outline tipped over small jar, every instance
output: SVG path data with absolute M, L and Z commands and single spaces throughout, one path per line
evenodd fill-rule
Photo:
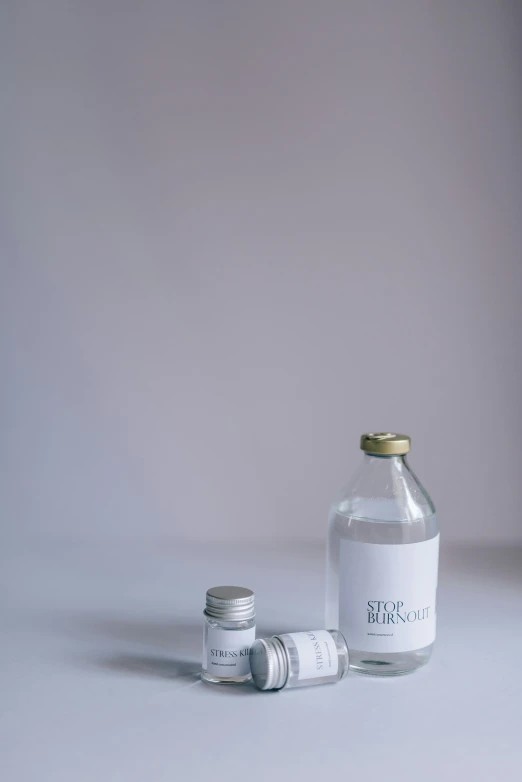
M 293 633 L 287 633 L 256 640 L 251 648 L 250 663 L 254 683 L 260 690 L 274 690 L 338 682 L 346 676 L 349 668 L 348 648 L 344 636 L 338 630 L 319 630 Z

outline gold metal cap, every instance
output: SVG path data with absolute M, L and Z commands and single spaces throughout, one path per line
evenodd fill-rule
M 382 432 L 384 433 L 366 433 L 361 436 L 360 448 L 367 453 L 379 455 L 404 455 L 410 451 L 411 443 L 409 435 Z

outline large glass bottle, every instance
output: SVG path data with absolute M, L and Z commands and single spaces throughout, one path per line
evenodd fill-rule
M 404 435 L 389 433 L 372 433 L 361 436 L 361 448 L 365 453 L 362 464 L 343 494 L 342 499 L 332 506 L 329 522 L 327 563 L 326 626 L 338 629 L 344 634 L 349 648 L 350 668 L 365 674 L 392 675 L 408 673 L 429 662 L 435 638 L 439 535 L 439 525 L 431 499 L 408 465 L 406 455 L 410 449 L 410 438 Z

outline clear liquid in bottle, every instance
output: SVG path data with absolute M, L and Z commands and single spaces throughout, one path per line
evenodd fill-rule
M 342 498 L 332 506 L 329 521 L 327 563 L 326 626 L 339 629 L 346 637 L 352 670 L 377 675 L 396 675 L 412 672 L 429 661 L 435 638 L 439 532 L 439 525 L 431 499 L 406 462 L 410 442 L 407 436 L 384 433 L 363 435 L 360 446 L 365 452 L 362 465 L 344 492 Z

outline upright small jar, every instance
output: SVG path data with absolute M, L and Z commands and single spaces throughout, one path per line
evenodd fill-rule
M 254 594 L 252 590 L 246 588 L 233 586 L 220 586 L 209 589 L 206 594 L 202 675 L 202 679 L 208 682 L 219 684 L 224 683 L 242 683 L 251 679 L 250 662 L 250 651 L 255 638 L 255 615 Z
M 253 681 L 258 688 L 264 690 L 289 688 L 337 682 L 346 676 L 349 668 L 349 659 L 347 645 L 343 635 L 337 630 L 319 630 L 284 634 L 254 641 L 250 658 Z

